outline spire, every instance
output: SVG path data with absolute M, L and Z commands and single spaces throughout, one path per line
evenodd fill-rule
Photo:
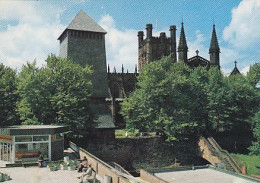
M 116 68 L 114 66 L 114 70 L 113 73 L 116 73 Z
M 178 51 L 179 60 L 184 60 L 182 61 L 187 62 L 187 56 L 188 48 L 185 35 L 184 27 L 184 23 L 182 21 L 181 31 L 179 40 Z
M 231 75 L 240 74 L 240 72 L 237 67 L 237 61 L 233 62 L 235 63 L 235 66 L 231 73 Z
M 218 66 L 216 67 L 220 68 L 220 64 L 219 57 L 220 50 L 217 38 L 215 27 L 215 22 L 213 25 L 213 28 L 211 40 L 209 51 L 210 57 L 210 64 L 213 66 Z
M 110 67 L 108 63 L 108 73 L 110 73 Z
M 122 63 L 122 73 L 124 73 L 124 67 Z
M 184 27 L 184 23 L 182 22 L 181 32 L 179 41 L 178 50 L 179 51 L 181 49 L 187 49 L 188 50 L 186 39 L 185 34 Z
M 218 43 L 216 32 L 215 28 L 215 24 L 213 24 L 213 29 L 212 34 L 210 47 L 209 52 L 210 53 L 214 51 L 216 51 L 220 52 L 220 49 Z

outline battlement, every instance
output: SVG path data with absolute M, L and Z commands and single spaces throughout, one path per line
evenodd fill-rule
M 173 60 L 175 61 L 177 60 L 176 55 L 176 27 L 175 25 L 171 25 L 169 31 L 170 31 L 170 35 L 171 36 L 167 37 L 165 32 L 161 32 L 159 36 L 156 36 L 156 37 L 152 35 L 152 28 L 153 30 L 152 24 L 147 24 L 146 27 L 146 37 L 144 40 L 144 32 L 139 30 L 138 35 L 138 40 L 139 48 L 138 52 L 139 52 L 138 56 L 139 56 L 138 60 L 139 68 L 140 69 L 145 65 L 151 62 L 152 61 L 161 59 L 164 56 L 172 55 Z

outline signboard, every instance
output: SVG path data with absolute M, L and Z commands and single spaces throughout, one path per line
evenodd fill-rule
M 13 137 L 11 136 L 0 136 L 0 142 L 12 142 L 13 141 Z

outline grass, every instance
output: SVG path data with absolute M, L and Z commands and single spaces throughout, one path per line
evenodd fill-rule
M 237 158 L 246 165 L 247 169 L 247 174 L 249 175 L 253 174 L 256 175 L 260 175 L 260 157 L 255 155 L 251 155 L 237 154 L 231 154 Z
M 125 129 L 121 130 L 116 130 L 115 133 L 115 137 L 118 138 L 131 138 L 140 136 L 140 135 L 138 130 L 133 131 L 135 132 L 130 132 Z M 147 132 L 145 136 L 150 137 L 155 136 L 155 133 L 153 132 L 149 132 L 148 134 Z M 127 131 L 127 135 L 126 137 L 126 133 Z

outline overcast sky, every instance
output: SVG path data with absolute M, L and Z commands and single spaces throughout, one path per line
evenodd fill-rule
M 146 23 L 153 23 L 153 34 L 158 36 L 160 32 L 164 31 L 169 37 L 169 25 L 177 25 L 177 38 L 179 38 L 181 22 L 184 21 L 185 31 L 189 49 L 188 58 L 196 55 L 195 51 L 200 50 L 199 55 L 209 60 L 209 48 L 213 21 L 215 22 L 218 39 L 221 51 L 220 57 L 221 69 L 226 74 L 230 73 L 234 66 L 234 61 L 238 60 L 238 67 L 244 74 L 248 70 L 249 66 L 260 61 L 260 0 L 164 0 L 86 0 L 62 1 L 32 0 L 28 1 L 24 0 L 17 1 L 11 0 L 0 0 L 0 62 L 7 66 L 19 69 L 28 61 L 30 62 L 36 59 L 39 66 L 43 65 L 45 60 L 50 53 L 59 54 L 59 43 L 57 39 L 78 12 L 82 9 L 107 31 L 106 40 L 106 49 L 107 61 L 111 67 L 115 67 L 120 70 L 122 63 L 132 73 L 138 60 L 137 32 L 141 30 L 145 31 Z

